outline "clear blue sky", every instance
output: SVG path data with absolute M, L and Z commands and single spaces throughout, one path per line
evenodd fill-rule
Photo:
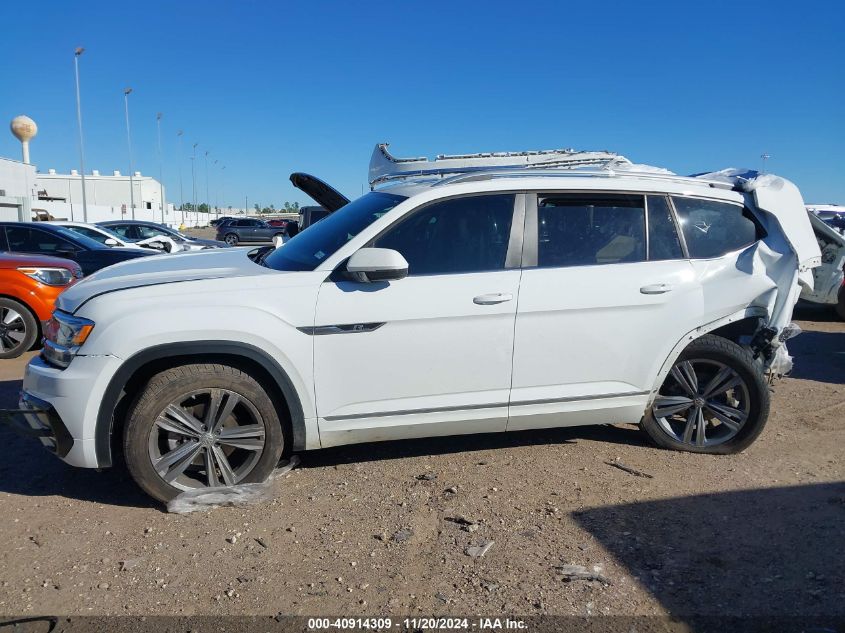
M 845 202 L 845 4 L 841 0 L 789 2 L 505 2 L 490 0 L 483 2 L 316 2 L 201 1 L 53 2 L 3 2 L 5 64 L 0 77 L 0 120 L 26 113 L 38 122 L 39 134 L 32 144 L 32 158 L 41 170 L 78 168 L 72 50 L 84 45 L 81 68 L 87 168 L 128 171 L 122 89 L 131 85 L 130 107 L 136 170 L 157 176 L 155 113 L 162 111 L 167 198 L 178 203 L 177 129 L 185 130 L 185 158 L 181 161 L 187 201 L 190 196 L 190 146 L 195 141 L 225 166 L 225 203 L 242 207 L 244 196 L 266 205 L 306 199 L 286 179 L 291 171 L 308 171 L 329 181 L 349 196 L 359 196 L 373 144 L 388 140 L 395 155 L 410 155 L 567 147 L 616 150 L 633 160 L 688 173 L 731 166 L 759 168 L 761 152 L 770 153 L 769 169 L 796 181 L 808 202 Z M 9 132 L 0 134 L 0 155 L 19 158 L 19 145 Z M 202 161 L 198 186 L 204 199 L 205 171 Z M 221 176 L 211 173 L 211 200 Z

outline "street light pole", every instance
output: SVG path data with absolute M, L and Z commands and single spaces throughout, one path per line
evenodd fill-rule
M 206 195 L 207 201 L 206 199 L 207 210 L 210 218 L 210 206 L 209 183 L 209 174 L 208 159 L 209 151 L 205 151 L 205 159 L 206 181 Z
M 180 208 L 182 217 L 181 224 L 184 225 L 184 203 L 183 182 L 182 177 L 181 162 L 183 154 L 182 147 L 182 141 L 183 131 L 179 130 L 177 133 L 178 141 L 178 169 L 180 192 Z
M 132 88 L 127 88 L 124 90 L 125 110 L 127 136 L 129 156 L 129 173 L 130 195 L 130 200 L 131 216 L 134 221 L 135 217 L 134 192 L 133 174 L 134 170 L 132 156 L 132 152 L 130 128 L 129 110 L 128 105 L 128 95 L 132 92 Z
M 165 225 L 165 207 L 166 203 L 164 198 L 163 177 L 163 161 L 161 139 L 161 127 L 160 122 L 163 114 L 160 111 L 156 116 L 157 123 L 158 143 L 159 172 L 160 180 L 160 194 L 161 216 L 161 223 Z
M 768 153 L 764 153 L 761 155 L 762 163 L 762 174 L 766 174 L 766 161 L 771 157 Z
M 193 205 L 195 213 L 195 217 L 198 222 L 197 199 L 196 174 L 195 166 L 196 154 L 196 148 L 199 143 L 193 143 L 193 154 L 191 158 L 192 162 L 192 177 L 193 199 Z
M 77 118 L 78 122 L 80 160 L 80 166 L 83 212 L 83 222 L 87 222 L 87 205 L 84 162 L 84 147 L 81 108 L 80 88 L 78 59 L 86 49 L 79 47 L 75 49 L 74 59 L 76 91 Z

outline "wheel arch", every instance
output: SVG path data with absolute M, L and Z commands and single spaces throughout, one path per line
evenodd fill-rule
M 765 321 L 768 316 L 767 309 L 760 307 L 751 307 L 721 318 L 689 332 L 678 341 L 662 364 L 652 386 L 647 405 L 647 410 L 651 407 L 657 394 L 673 364 L 688 345 L 705 334 L 712 334 L 739 343 L 739 338 L 743 336 L 753 334 L 759 326 L 761 319 Z
M 95 433 L 95 450 L 98 468 L 111 467 L 116 449 L 115 441 L 122 432 L 126 410 L 135 398 L 139 389 L 153 375 L 165 369 L 184 364 L 213 362 L 232 365 L 247 371 L 263 385 L 277 404 L 284 431 L 290 434 L 291 440 L 290 447 L 295 451 L 304 450 L 306 445 L 306 428 L 301 400 L 289 376 L 276 360 L 262 350 L 250 344 L 230 341 L 192 341 L 165 344 L 151 347 L 141 351 L 127 359 L 113 375 L 102 397 L 96 420 Z

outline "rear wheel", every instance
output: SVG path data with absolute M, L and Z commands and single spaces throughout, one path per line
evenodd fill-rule
M 231 246 L 235 246 L 238 244 L 239 240 L 238 236 L 233 233 L 225 234 L 224 241 Z
M 16 358 L 31 348 L 35 341 L 38 334 L 38 324 L 35 318 L 26 306 L 14 300 L 6 298 L 0 298 L 0 359 Z
M 156 375 L 146 386 L 130 410 L 124 435 L 124 452 L 128 469 L 139 486 L 156 499 L 167 502 L 183 490 L 222 487 L 263 481 L 270 475 L 281 457 L 284 441 L 281 425 L 272 399 L 254 378 L 234 367 L 214 364 L 196 364 L 173 368 Z
M 727 454 L 739 452 L 749 446 L 761 433 L 767 420 L 770 400 L 768 387 L 751 354 L 735 343 L 715 335 L 705 335 L 691 343 L 682 353 L 673 366 L 660 389 L 652 407 L 643 420 L 643 428 L 653 441 L 662 447 L 698 453 Z

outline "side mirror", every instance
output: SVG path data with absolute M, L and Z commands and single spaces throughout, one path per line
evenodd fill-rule
M 408 272 L 408 263 L 400 253 L 392 249 L 374 248 L 362 248 L 353 255 L 348 261 L 346 267 L 347 272 L 357 281 L 364 282 L 399 280 L 407 276 Z
M 105 239 L 104 244 L 110 247 L 118 246 L 119 245 L 118 241 L 113 238 L 110 238 L 110 237 Z

